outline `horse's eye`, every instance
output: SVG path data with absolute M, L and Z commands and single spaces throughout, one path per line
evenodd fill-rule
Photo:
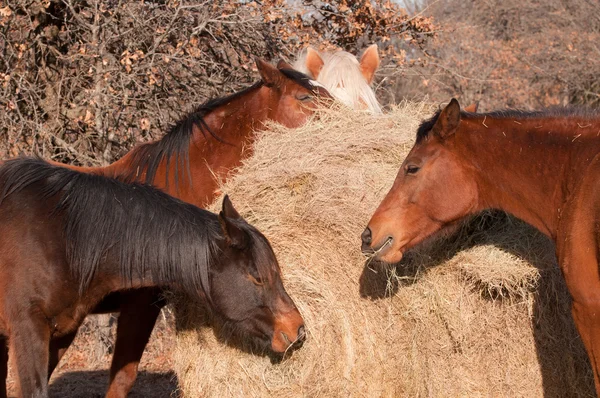
M 256 285 L 261 286 L 264 284 L 262 278 L 260 277 L 256 277 L 252 275 L 249 275 L 250 280 Z
M 312 99 L 312 96 L 309 94 L 301 94 L 296 97 L 299 101 L 303 101 L 304 102 L 308 101 Z
M 416 174 L 420 169 L 420 167 L 413 165 L 408 165 L 406 168 L 406 174 Z

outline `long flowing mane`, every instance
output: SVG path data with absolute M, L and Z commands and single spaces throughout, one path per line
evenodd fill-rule
M 264 81 L 258 81 L 253 85 L 233 94 L 209 100 L 188 114 L 169 129 L 168 133 L 160 140 L 154 142 L 143 144 L 134 149 L 131 154 L 131 172 L 121 177 L 128 182 L 137 180 L 140 175 L 145 172 L 145 182 L 149 184 L 154 183 L 157 171 L 162 162 L 165 161 L 166 171 L 166 185 L 168 189 L 169 178 L 168 173 L 171 162 L 175 165 L 174 182 L 177 188 L 181 177 L 186 178 L 191 184 L 191 177 L 189 165 L 189 146 L 195 126 L 206 136 L 208 134 L 225 145 L 231 145 L 210 129 L 204 119 L 207 114 L 263 86 Z M 315 87 L 308 76 L 295 70 L 280 68 L 279 71 L 285 76 L 308 90 L 315 92 Z
M 554 117 L 567 118 L 575 117 L 582 118 L 596 118 L 600 117 L 600 111 L 579 107 L 553 107 L 549 109 L 530 111 L 515 109 L 510 109 L 498 110 L 489 112 L 473 113 L 461 111 L 461 118 L 465 119 L 476 118 L 484 118 L 486 117 L 498 119 L 520 119 L 543 118 L 550 118 Z M 441 109 L 428 119 L 424 120 L 418 127 L 416 137 L 416 143 L 419 143 L 427 137 L 440 116 Z
M 364 103 L 369 111 L 375 114 L 382 114 L 381 107 L 372 89 L 362 74 L 359 62 L 355 56 L 345 51 L 338 51 L 336 52 L 321 52 L 319 53 L 324 63 L 317 79 L 336 99 L 350 107 L 355 108 L 360 104 Z M 306 62 L 307 52 L 303 51 L 294 63 L 294 68 L 304 73 L 307 73 Z
M 174 183 L 178 186 L 181 176 L 187 176 L 188 182 L 192 180 L 189 165 L 189 146 L 195 126 L 205 135 L 209 134 L 222 143 L 227 144 L 223 139 L 210 129 L 204 119 L 206 115 L 214 110 L 263 86 L 264 82 L 260 81 L 251 86 L 227 96 L 211 99 L 202 104 L 171 127 L 166 135 L 160 140 L 140 145 L 131 152 L 131 173 L 121 176 L 126 182 L 136 181 L 141 174 L 145 172 L 145 182 L 149 184 L 154 183 L 157 171 L 161 163 L 165 161 L 166 171 L 166 187 L 169 183 L 168 172 L 170 164 L 174 161 L 175 169 Z
M 72 272 L 79 284 L 79 293 L 84 293 L 99 272 L 107 261 L 119 267 L 118 272 L 124 284 L 145 278 L 159 285 L 178 285 L 191 295 L 203 291 L 210 300 L 208 272 L 210 265 L 219 253 L 218 242 L 223 239 L 219 223 L 216 215 L 176 199 L 150 186 L 138 183 L 128 184 L 106 177 L 78 172 L 65 168 L 50 165 L 42 160 L 34 158 L 9 160 L 0 170 L 0 204 L 9 197 L 25 190 L 41 203 L 57 203 L 48 217 L 52 218 L 59 217 L 62 223 L 67 257 Z

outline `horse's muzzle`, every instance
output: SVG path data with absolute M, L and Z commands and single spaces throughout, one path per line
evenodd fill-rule
M 291 349 L 295 349 L 301 347 L 306 339 L 306 333 L 303 319 L 297 309 L 295 307 L 293 310 L 276 320 L 271 343 L 272 351 L 276 353 L 283 353 Z

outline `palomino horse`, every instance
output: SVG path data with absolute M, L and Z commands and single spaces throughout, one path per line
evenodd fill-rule
M 262 80 L 247 89 L 229 96 L 209 101 L 177 123 L 163 139 L 137 147 L 118 161 L 106 167 L 78 167 L 61 165 L 89 173 L 114 177 L 128 181 L 145 181 L 187 202 L 203 207 L 212 202 L 217 196 L 215 191 L 222 180 L 250 154 L 256 129 L 260 129 L 266 121 L 271 120 L 290 127 L 302 126 L 313 112 L 317 99 L 330 98 L 329 94 L 317 83 L 282 62 L 279 69 L 259 59 L 256 64 Z M 121 312 L 118 322 L 116 342 L 107 397 L 125 397 L 135 382 L 139 362 L 164 302 L 160 289 L 151 288 L 112 293 L 99 303 L 94 312 Z M 75 337 L 75 331 L 50 340 L 49 375 Z M 0 397 L 4 396 L 7 367 L 6 342 L 0 338 Z
M 158 286 L 179 290 L 204 301 L 225 327 L 251 341 L 257 348 L 282 355 L 289 349 L 300 345 L 305 337 L 303 319 L 282 285 L 279 266 L 268 241 L 259 231 L 244 221 L 226 196 L 219 216 L 176 199 L 148 185 L 123 183 L 111 178 L 78 172 L 49 164 L 39 159 L 24 158 L 8 161 L 0 170 L 0 224 L 2 228 L 0 239 L 0 334 L 9 341 L 11 353 L 15 358 L 21 397 L 46 397 L 48 392 L 49 341 L 76 331 L 90 309 L 94 308 L 108 293 L 127 289 Z
M 596 391 L 600 393 L 600 273 L 599 264 L 600 242 L 600 183 L 600 114 L 563 109 L 535 112 L 505 111 L 477 114 L 461 112 L 458 102 L 454 98 L 449 105 L 419 126 L 415 144 L 404 161 L 390 191 L 376 210 L 362 236 L 362 250 L 388 262 L 399 262 L 405 251 L 437 233 L 451 227 L 467 216 L 488 209 L 504 210 L 529 223 L 554 240 L 559 263 L 573 301 L 572 312 L 575 323 L 588 353 L 595 377 Z
M 346 105 L 354 109 L 366 109 L 375 114 L 382 114 L 381 107 L 371 87 L 375 73 L 380 63 L 377 45 L 373 44 L 365 50 L 359 62 L 354 55 L 344 51 L 320 53 L 310 47 L 303 51 L 294 64 L 294 68 L 306 74 L 321 83 L 331 94 L 335 98 Z

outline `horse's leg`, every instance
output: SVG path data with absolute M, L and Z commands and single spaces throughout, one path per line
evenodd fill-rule
M 572 312 L 575 323 L 585 347 L 592 367 L 597 395 L 600 396 L 600 310 L 600 302 L 593 303 L 589 301 L 583 303 L 574 299 L 572 307 Z
M 133 385 L 137 376 L 138 368 L 143 352 L 152 332 L 154 325 L 162 307 L 165 303 L 161 297 L 158 290 L 150 289 L 145 289 L 133 292 L 122 300 L 121 310 L 118 320 L 116 344 L 111 369 L 109 388 L 106 397 L 109 398 L 126 397 Z
M 76 335 L 76 330 L 75 332 L 68 334 L 50 341 L 49 350 L 48 376 L 48 380 L 50 378 L 54 370 L 65 353 L 73 341 Z
M 600 245 L 600 236 L 597 231 L 596 222 L 594 215 L 596 197 L 600 198 L 600 192 L 596 193 L 592 189 L 581 193 L 574 202 L 570 203 L 563 215 L 563 224 L 559 229 L 556 240 L 557 255 L 562 273 L 572 299 L 572 315 L 576 326 L 586 350 L 593 370 L 596 392 L 600 395 L 600 276 L 598 252 Z
M 6 385 L 8 373 L 8 343 L 5 337 L 0 336 L 0 398 L 7 398 L 7 387 Z
M 50 327 L 46 319 L 42 314 L 32 311 L 25 314 L 19 314 L 11 324 L 9 341 L 11 356 L 15 357 L 13 362 L 16 366 L 20 389 L 20 396 L 27 397 L 43 398 L 48 396 L 48 382 L 47 378 L 49 353 Z
M 562 269 L 572 298 L 572 313 L 575 324 L 585 347 L 593 370 L 596 392 L 600 397 L 600 281 L 598 273 L 598 262 L 594 260 L 592 261 L 585 261 L 585 257 L 595 258 L 595 256 L 578 256 L 571 254 L 571 258 L 580 260 L 577 265 L 568 270 Z M 567 264 L 575 264 L 567 260 Z M 583 251 L 586 249 L 579 249 Z

